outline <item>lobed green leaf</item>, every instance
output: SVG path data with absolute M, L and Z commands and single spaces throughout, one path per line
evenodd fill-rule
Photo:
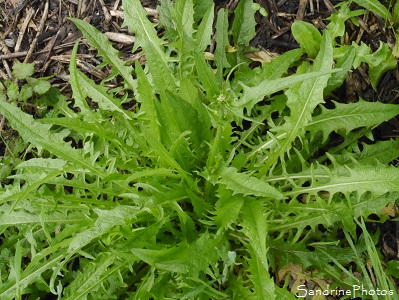
M 141 46 L 146 57 L 148 67 L 152 75 L 153 86 L 158 92 L 162 92 L 166 90 L 174 90 L 176 86 L 176 81 L 168 65 L 169 61 L 164 49 L 163 45 L 166 42 L 159 38 L 153 24 L 147 19 L 147 15 L 139 0 L 126 0 L 122 2 L 124 7 L 125 17 L 124 24 L 128 26 L 132 31 L 136 33 L 136 47 Z
M 135 83 L 132 76 L 133 71 L 132 67 L 126 65 L 126 63 L 119 58 L 119 52 L 113 48 L 111 43 L 106 36 L 99 31 L 91 25 L 85 21 L 74 18 L 69 18 L 79 29 L 88 40 L 90 42 L 91 46 L 96 48 L 98 52 L 103 58 L 105 63 L 109 63 L 113 68 L 113 72 L 116 74 L 120 74 L 124 79 L 127 86 L 134 91 Z M 75 62 L 72 62 L 73 65 Z
M 284 196 L 275 188 L 262 180 L 244 173 L 239 173 L 235 168 L 231 167 L 227 167 L 220 170 L 219 174 L 220 176 L 219 183 L 225 185 L 227 189 L 232 190 L 233 194 L 237 194 L 250 195 L 269 198 L 274 199 L 280 199 Z
M 399 109 L 397 105 L 393 104 L 386 104 L 379 102 L 365 102 L 361 98 L 359 102 L 346 104 L 335 102 L 335 109 L 327 109 L 322 106 L 322 112 L 313 118 L 306 126 L 306 130 L 310 131 L 313 138 L 318 131 L 322 131 L 324 141 L 328 138 L 329 134 L 334 131 L 337 132 L 341 130 L 344 130 L 346 134 L 355 129 L 361 127 L 366 127 L 371 128 L 391 119 L 399 114 Z

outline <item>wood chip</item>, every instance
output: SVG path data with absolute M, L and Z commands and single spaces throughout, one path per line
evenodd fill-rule
M 120 33 L 110 32 L 106 32 L 105 34 L 108 38 L 110 40 L 114 42 L 121 43 L 127 45 L 133 44 L 135 41 L 135 37 L 130 35 Z

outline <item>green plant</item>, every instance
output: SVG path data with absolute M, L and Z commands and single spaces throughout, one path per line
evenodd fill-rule
M 42 117 L 49 112 L 48 107 L 57 102 L 57 100 L 63 97 L 58 90 L 52 87 L 48 81 L 48 78 L 42 78 L 38 79 L 31 76 L 34 74 L 34 64 L 22 64 L 18 63 L 13 66 L 12 74 L 15 80 L 6 80 L 0 83 L 0 91 L 2 97 L 6 96 L 9 102 L 20 103 L 28 111 L 34 111 L 35 117 Z M 5 185 L 7 181 L 6 177 L 12 173 L 13 166 L 17 165 L 25 159 L 27 144 L 11 129 L 4 127 L 4 116 L 0 121 L 1 127 L 0 146 L 2 158 L 0 162 L 0 177 Z
M 341 24 L 352 15 L 349 10 L 333 17 L 328 29 L 321 34 L 312 26 L 299 21 L 293 25 L 293 34 L 301 46 L 257 68 L 250 68 L 250 62 L 244 54 L 255 32 L 254 7 L 251 0 L 241 1 L 236 9 L 234 22 L 229 26 L 227 9 L 218 10 L 215 34 L 213 30 L 214 1 L 187 0 L 163 1 L 160 7 L 160 25 L 165 28 L 164 36 L 160 37 L 138 0 L 124 0 L 125 24 L 136 33 L 135 51 L 141 51 L 147 60 L 143 68 L 137 60 L 132 67 L 122 61 L 106 37 L 84 21 L 71 19 L 83 34 L 122 83 L 119 90 L 110 91 L 102 84 L 97 84 L 76 68 L 77 42 L 71 58 L 70 72 L 75 110 L 68 108 L 63 97 L 53 104 L 55 113 L 37 120 L 10 102 L 10 96 L 1 95 L 0 112 L 35 152 L 35 156 L 18 164 L 8 179 L 13 180 L 0 190 L 1 274 L 0 298 L 40 298 L 50 292 L 66 299 L 294 299 L 298 286 L 288 285 L 288 277 L 278 278 L 279 271 L 292 264 L 303 268 L 295 274 L 316 273 L 320 281 L 344 288 L 363 284 L 370 290 L 375 289 L 366 268 L 368 256 L 376 264 L 378 287 L 391 290 L 397 295 L 393 284 L 382 271 L 381 261 L 374 247 L 375 236 L 356 233 L 357 226 L 365 230 L 364 221 L 371 214 L 380 215 L 383 207 L 396 201 L 399 170 L 388 164 L 399 155 L 398 141 L 394 140 L 368 144 L 358 142 L 363 135 L 372 138 L 371 129 L 399 114 L 398 105 L 362 101 L 347 104 L 328 101 L 330 106 L 325 106 L 325 99 L 343 83 L 348 72 L 363 62 L 370 64 L 380 57 L 365 45 L 340 46 L 335 39 L 344 34 Z M 203 53 L 213 39 L 217 42 L 213 62 L 206 62 Z M 344 138 L 342 143 L 333 148 L 328 144 L 332 131 Z M 134 102 L 134 111 L 124 110 L 121 104 Z M 88 105 L 87 98 L 99 105 L 95 110 Z M 308 43 L 310 37 L 319 43 Z
M 376 0 L 368 0 L 364 1 L 356 0 L 352 0 L 357 4 L 367 9 L 373 13 L 377 16 L 383 19 L 388 25 L 387 27 L 394 29 L 395 40 L 395 44 L 392 51 L 393 55 L 397 58 L 399 57 L 399 31 L 398 27 L 399 23 L 399 2 L 392 3 L 394 1 L 389 1 L 388 8 L 383 5 L 380 1 Z M 392 12 L 389 11 L 392 10 Z

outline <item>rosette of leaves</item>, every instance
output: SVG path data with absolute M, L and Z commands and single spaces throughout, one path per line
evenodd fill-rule
M 348 72 L 379 53 L 364 53 L 364 47 L 336 45 L 336 38 L 341 35 L 340 26 L 351 14 L 338 14 L 321 34 L 311 25 L 301 22 L 293 23 L 293 34 L 301 46 L 255 68 L 245 54 L 252 50 L 248 44 L 255 34 L 254 6 L 251 0 L 240 1 L 229 24 L 229 11 L 223 8 L 216 12 L 213 2 L 196 0 L 161 1 L 159 25 L 152 23 L 138 0 L 124 0 L 123 4 L 125 25 L 135 33 L 134 51 L 145 57 L 145 64 L 128 65 L 103 34 L 84 21 L 71 19 L 112 72 L 123 83 L 119 89 L 109 90 L 103 83 L 97 84 L 76 68 L 77 42 L 71 55 L 70 77 L 75 109 L 69 109 L 62 98 L 54 106 L 52 117 L 35 119 L 1 96 L 0 112 L 32 149 L 38 149 L 33 157 L 16 165 L 9 184 L 0 190 L 0 224 L 3 242 L 0 247 L 1 273 L 0 298 L 7 299 L 27 294 L 37 298 L 53 292 L 63 299 L 293 299 L 297 287 L 278 277 L 280 270 L 292 264 L 301 265 L 305 277 L 305 269 L 317 272 L 319 281 L 347 287 L 360 282 L 353 272 L 362 273 L 362 282 L 372 289 L 372 282 L 366 269 L 367 257 L 371 257 L 380 289 L 394 289 L 393 284 L 384 273 L 371 236 L 365 230 L 360 236 L 356 230 L 370 214 L 381 214 L 381 209 L 397 200 L 398 169 L 388 164 L 399 155 L 397 140 L 381 141 L 374 144 L 360 144 L 359 139 L 364 136 L 371 137 L 371 129 L 399 114 L 398 105 L 375 102 L 335 103 L 333 108 L 324 106 L 326 97 L 343 83 Z M 332 148 L 328 144 L 332 132 L 341 135 L 343 142 Z M 122 103 L 134 103 L 134 109 L 125 110 Z M 98 103 L 98 108 L 92 109 L 87 101 Z M 215 52 L 208 52 L 212 43 Z

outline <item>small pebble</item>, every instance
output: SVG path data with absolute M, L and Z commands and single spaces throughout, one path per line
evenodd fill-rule
M 15 42 L 14 39 L 5 39 L 5 43 L 8 47 L 13 48 L 15 46 Z

